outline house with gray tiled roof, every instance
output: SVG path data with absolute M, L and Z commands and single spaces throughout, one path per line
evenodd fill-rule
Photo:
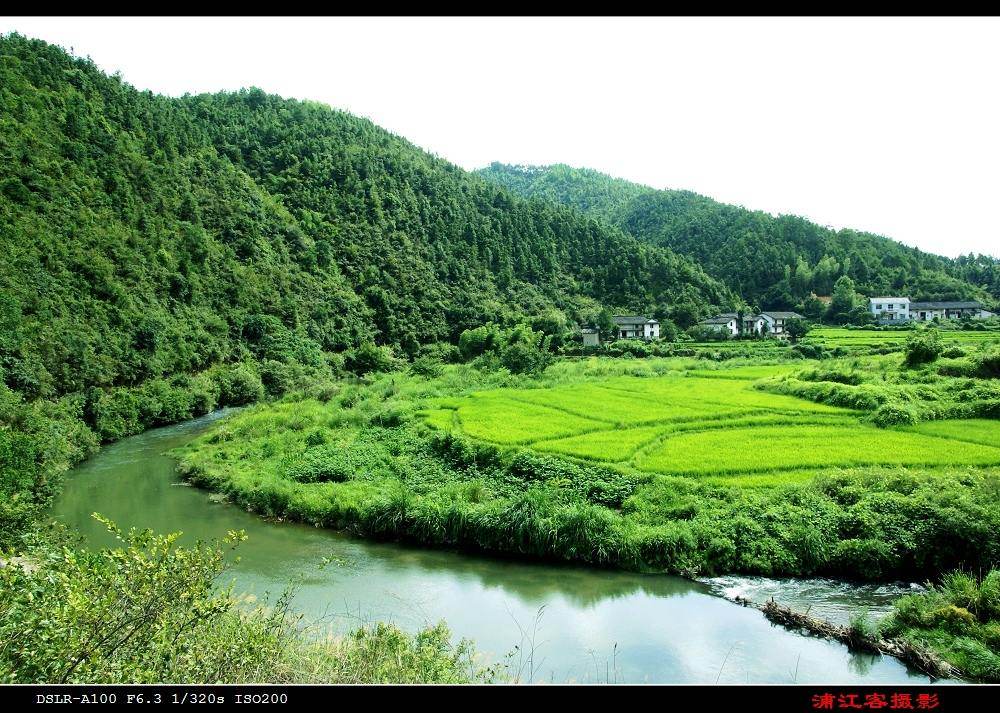
M 934 301 L 912 302 L 906 297 L 869 297 L 869 310 L 879 323 L 891 323 L 905 321 L 930 321 L 934 319 L 956 319 L 966 317 L 981 319 L 992 316 L 992 312 L 985 310 L 979 301 Z
M 660 335 L 659 324 L 657 320 L 641 315 L 615 315 L 613 319 L 616 326 L 616 337 L 622 339 L 634 338 L 647 340 L 658 339 Z
M 785 328 L 786 322 L 793 319 L 803 319 L 803 316 L 793 311 L 763 311 L 760 316 L 767 324 L 768 333 L 777 336 L 786 334 Z
M 924 302 L 910 302 L 910 316 L 912 320 L 929 321 L 935 318 L 942 319 L 952 319 L 966 317 L 977 319 L 993 316 L 991 312 L 984 309 L 981 303 L 974 301 L 928 301 Z
M 749 313 L 744 313 L 741 324 L 739 314 L 735 312 L 727 312 L 699 322 L 698 326 L 721 332 L 726 331 L 731 336 L 737 336 L 741 335 L 755 336 L 768 334 L 778 336 L 785 335 L 785 321 L 791 319 L 801 319 L 802 316 L 794 312 L 767 311 L 759 314 Z
M 737 313 L 722 313 L 713 317 L 699 321 L 697 326 L 710 330 L 718 332 L 727 332 L 729 336 L 737 336 L 739 333 L 739 322 Z

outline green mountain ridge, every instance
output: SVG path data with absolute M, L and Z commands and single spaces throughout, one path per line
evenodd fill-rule
M 761 307 L 793 308 L 812 292 L 828 296 L 838 276 L 848 275 L 865 294 L 906 294 L 915 299 L 979 299 L 993 305 L 1000 296 L 1000 260 L 974 255 L 951 259 L 924 252 L 879 235 L 850 229 L 832 230 L 791 214 L 777 216 L 719 202 L 689 191 L 656 189 L 585 169 L 559 164 L 548 166 L 518 166 L 495 163 L 478 171 L 480 175 L 523 196 L 574 206 L 651 244 L 667 247 L 693 260 L 748 301 Z
M 0 263 L 0 381 L 28 399 L 136 383 L 250 357 L 323 365 L 366 343 L 392 346 L 400 354 L 414 355 L 421 345 L 455 339 L 465 329 L 490 321 L 507 322 L 557 307 L 576 319 L 595 314 L 603 304 L 635 309 L 682 300 L 705 312 L 733 303 L 733 294 L 686 257 L 646 243 L 570 207 L 524 199 L 421 150 L 364 119 L 316 103 L 282 99 L 257 90 L 173 98 L 143 92 L 50 44 L 14 34 L 0 38 L 0 239 L 6 259 Z

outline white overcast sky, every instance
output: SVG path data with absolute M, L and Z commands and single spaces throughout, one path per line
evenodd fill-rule
M 364 117 L 467 169 L 494 162 L 579 165 L 660 188 L 684 188 L 754 209 L 801 215 L 825 225 L 870 230 L 942 255 L 979 252 L 1000 256 L 996 203 L 1000 192 L 1000 18 L 981 19 L 457 18 L 0 18 L 0 32 L 16 31 L 73 49 L 137 87 L 171 95 L 256 86 L 283 96 L 318 100 Z

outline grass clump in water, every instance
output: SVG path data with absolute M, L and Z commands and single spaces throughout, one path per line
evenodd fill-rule
M 965 675 L 974 679 L 995 682 L 1000 681 L 1000 570 L 992 569 L 981 577 L 963 572 L 953 572 L 944 576 L 939 584 L 932 584 L 923 592 L 903 597 L 895 603 L 893 611 L 882 623 L 880 628 L 885 635 L 899 637 L 912 644 L 930 649 L 956 667 Z

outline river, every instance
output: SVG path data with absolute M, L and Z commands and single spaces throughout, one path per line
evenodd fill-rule
M 789 631 L 770 623 L 756 610 L 731 604 L 719 594 L 762 590 L 787 605 L 807 605 L 813 600 L 830 603 L 842 616 L 861 607 L 883 612 L 889 599 L 886 588 L 856 588 L 823 580 L 787 583 L 775 580 L 727 578 L 698 583 L 671 576 L 638 574 L 483 557 L 361 540 L 310 526 L 265 521 L 179 480 L 166 450 L 188 441 L 222 415 L 217 413 L 179 425 L 153 430 L 108 446 L 67 475 L 64 491 L 53 507 L 54 516 L 79 530 L 89 546 L 108 545 L 113 540 L 91 516 L 95 510 L 123 526 L 149 527 L 161 532 L 183 530 L 182 542 L 221 537 L 230 529 L 245 529 L 250 539 L 238 548 L 241 559 L 225 576 L 239 592 L 263 602 L 294 584 L 297 588 L 292 607 L 311 621 L 342 631 L 376 620 L 390 621 L 410 631 L 445 619 L 455 636 L 471 638 L 488 663 L 506 660 L 521 681 L 542 682 L 773 683 L 925 683 L 927 678 L 896 660 L 851 653 L 842 645 Z

